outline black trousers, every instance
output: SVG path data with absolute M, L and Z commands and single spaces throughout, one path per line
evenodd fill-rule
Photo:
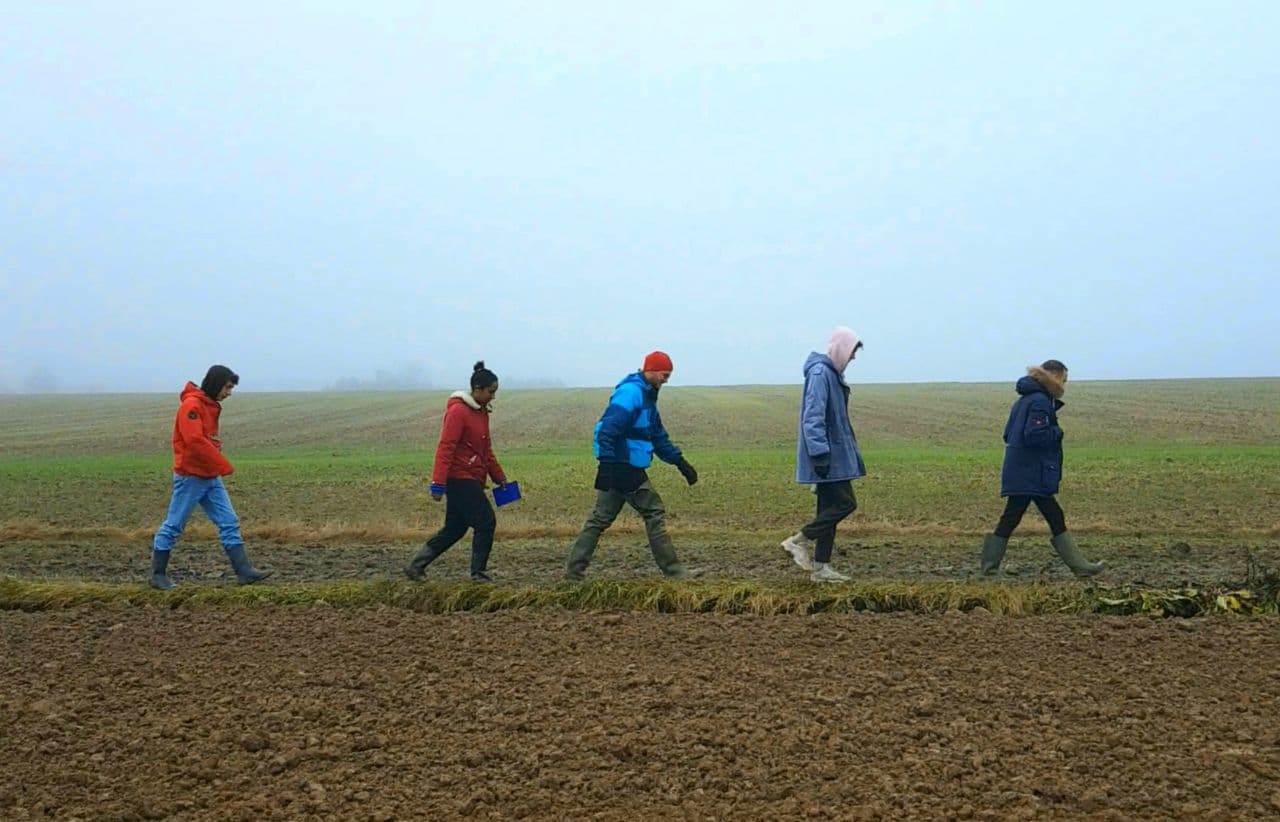
M 850 480 L 831 482 L 819 482 L 816 487 L 816 514 L 815 519 L 801 528 L 802 535 L 815 543 L 814 561 L 824 563 L 829 562 L 832 554 L 837 524 L 856 511 L 857 503 Z
M 1007 539 L 1011 536 L 1030 504 L 1034 502 L 1051 529 L 1052 536 L 1056 536 L 1066 531 L 1065 514 L 1054 496 L 1009 495 L 1006 506 L 993 533 L 998 537 Z
M 473 529 L 471 566 L 470 570 L 472 574 L 485 571 L 493 543 L 496 526 L 496 517 L 486 495 L 481 481 L 448 479 L 446 483 L 446 508 L 444 525 L 436 534 L 425 542 L 423 552 L 428 563 L 438 557 L 463 538 L 468 528 Z

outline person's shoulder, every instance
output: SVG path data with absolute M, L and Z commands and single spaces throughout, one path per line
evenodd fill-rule
M 616 387 L 613 395 L 615 399 L 619 399 L 634 403 L 638 403 L 642 401 L 645 393 L 640 383 L 632 380 L 628 380 L 621 383 Z
M 1021 408 L 1026 413 L 1052 410 L 1052 400 L 1047 394 L 1039 392 L 1024 395 L 1016 402 L 1013 408 L 1015 413 Z
M 831 380 L 835 375 L 833 371 L 823 362 L 815 362 L 806 369 L 805 374 L 807 380 L 812 381 L 819 381 L 826 382 Z

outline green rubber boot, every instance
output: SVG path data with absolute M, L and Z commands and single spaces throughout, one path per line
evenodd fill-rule
M 1008 539 L 999 537 L 993 533 L 984 537 L 980 558 L 980 572 L 986 576 L 994 576 L 999 573 L 1001 564 L 1007 548 Z
M 171 551 L 161 551 L 153 549 L 151 573 L 149 581 L 150 586 L 159 590 L 169 590 L 176 587 L 167 574 L 167 567 Z
M 1091 562 L 1085 559 L 1075 544 L 1074 540 L 1068 532 L 1064 532 L 1051 538 L 1051 543 L 1058 555 L 1076 576 L 1080 578 L 1087 578 L 1095 576 L 1104 570 L 1104 564 L 1100 562 Z

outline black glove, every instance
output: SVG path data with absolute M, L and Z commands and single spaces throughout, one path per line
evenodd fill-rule
M 1062 399 L 1054 399 L 1053 404 L 1055 412 L 1059 410 L 1064 407 L 1065 403 Z
M 831 459 L 829 454 L 825 454 L 818 457 L 811 458 L 815 472 L 819 478 L 826 479 L 830 471 Z
M 682 457 L 676 464 L 677 469 L 680 471 L 690 486 L 694 485 L 698 480 L 698 472 Z
M 507 486 L 507 481 L 505 477 L 500 477 L 502 478 L 495 479 L 494 482 L 495 487 L 499 489 L 503 489 Z

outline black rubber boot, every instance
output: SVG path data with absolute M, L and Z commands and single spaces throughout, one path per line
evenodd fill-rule
M 440 558 L 443 551 L 436 551 L 430 539 L 422 544 L 422 548 L 404 570 L 404 575 L 417 583 L 426 572 L 426 567 Z
M 409 580 L 414 581 L 420 581 L 423 577 L 426 569 L 439 555 L 431 546 L 428 540 L 405 569 L 404 573 Z
M 470 577 L 473 582 L 488 582 L 492 581 L 487 571 L 487 564 L 492 548 L 492 537 L 473 545 L 470 566 Z
M 255 569 L 250 563 L 246 555 L 244 547 L 240 545 L 224 549 L 240 584 L 246 585 L 255 583 L 270 576 L 272 572 Z
M 170 551 L 153 550 L 152 555 L 151 575 L 149 582 L 150 586 L 159 590 L 169 590 L 176 587 L 167 574 L 167 567 L 170 555 Z

